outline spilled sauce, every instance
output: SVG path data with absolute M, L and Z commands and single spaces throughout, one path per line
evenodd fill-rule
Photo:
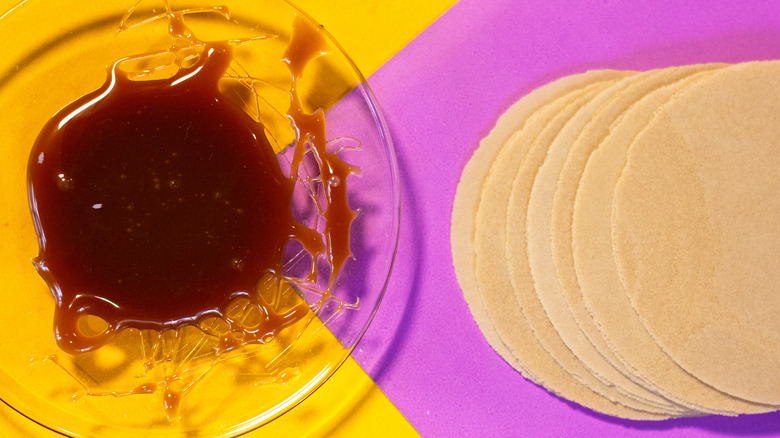
M 177 69 L 170 77 L 139 80 L 121 68 L 128 58 L 114 63 L 103 86 L 66 106 L 45 125 L 33 146 L 28 165 L 28 197 L 39 243 L 39 255 L 32 261 L 53 294 L 56 304 L 54 331 L 58 346 L 69 355 L 92 351 L 111 341 L 121 329 L 175 330 L 216 316 L 229 325 L 217 344 L 215 355 L 247 344 L 272 342 L 280 331 L 305 317 L 312 310 L 304 303 L 278 313 L 256 293 L 262 279 L 281 279 L 286 245 L 296 239 L 311 256 L 310 281 L 317 281 L 317 259 L 326 259 L 329 269 L 327 287 L 314 307 L 323 305 L 345 261 L 350 257 L 350 228 L 356 214 L 348 206 L 347 177 L 358 170 L 327 150 L 323 110 L 305 111 L 297 86 L 307 64 L 326 50 L 322 29 L 299 17 L 293 23 L 293 35 L 283 58 L 292 76 L 291 103 L 286 116 L 297 133 L 289 176 L 285 176 L 263 126 L 222 94 L 218 85 L 233 60 L 234 41 L 202 42 L 185 26 L 183 13 L 165 8 Z M 296 221 L 291 208 L 295 186 L 300 183 L 298 169 L 309 153 L 317 164 L 326 200 L 321 208 L 325 229 L 319 232 Z M 118 396 L 162 391 L 168 418 L 175 418 L 182 394 L 171 389 L 171 376 L 162 382 L 145 383 L 130 391 L 93 394 Z M 238 299 L 247 300 L 261 312 L 259 322 L 249 327 L 228 313 L 228 306 Z M 106 326 L 94 332 L 82 328 L 85 316 L 100 319 Z
M 302 135 L 298 138 L 292 165 L 292 175 L 298 175 L 297 168 L 302 161 L 306 142 L 310 143 L 312 152 L 320 171 L 320 178 L 324 184 L 327 208 L 324 212 L 325 222 L 324 235 L 327 247 L 319 251 L 326 253 L 332 273 L 338 273 L 346 260 L 352 255 L 349 245 L 350 226 L 356 215 L 348 206 L 346 176 L 357 171 L 334 154 L 327 151 L 325 139 L 325 123 L 323 110 L 319 109 L 311 114 L 306 113 L 302 106 L 297 88 L 298 81 L 302 78 L 304 68 L 310 60 L 325 51 L 325 43 L 320 33 L 321 29 L 310 26 L 302 19 L 297 19 L 294 25 L 294 32 L 289 46 L 285 53 L 284 58 L 288 65 L 293 78 L 291 106 L 288 115 Z M 330 274 L 328 291 L 332 288 L 337 276 Z M 312 264 L 312 277 L 316 277 L 316 264 Z

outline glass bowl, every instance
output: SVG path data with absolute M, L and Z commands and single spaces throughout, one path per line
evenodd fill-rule
M 39 425 L 70 436 L 234 436 L 262 426 L 299 403 L 326 381 L 347 358 L 367 328 L 381 300 L 394 259 L 399 225 L 399 187 L 394 151 L 383 116 L 366 81 L 338 44 L 307 15 L 285 0 L 170 1 L 168 8 L 163 0 L 83 1 L 27 0 L 0 16 L 0 164 L 0 297 L 0 400 Z M 122 58 L 137 57 L 125 64 L 130 73 L 142 75 L 163 71 L 167 60 L 138 60 L 138 55 L 171 53 L 167 11 L 184 11 L 183 20 L 199 41 L 233 41 L 233 62 L 220 83 L 220 92 L 264 126 L 283 173 L 290 179 L 297 146 L 303 156 L 291 202 L 294 218 L 317 233 L 327 247 L 327 192 L 338 185 L 346 189 L 349 208 L 356 213 L 349 234 L 350 257 L 336 270 L 328 253 L 311 255 L 294 239 L 285 246 L 283 272 L 259 279 L 255 292 L 270 310 L 281 313 L 300 306 L 306 312 L 273 336 L 224 348 L 220 343 L 231 333 L 225 318 L 251 328 L 263 319 L 263 310 L 239 298 L 224 309 L 223 317 L 204 318 L 166 330 L 124 328 L 101 347 L 72 355 L 59 348 L 54 336 L 55 298 L 31 261 L 38 253 L 39 245 L 28 202 L 27 171 L 30 152 L 42 127 L 64 106 L 99 88 L 106 81 L 108 68 Z M 309 61 L 295 85 L 303 112 L 325 114 L 325 149 L 354 170 L 345 181 L 324 178 L 311 141 L 307 143 L 295 123 L 290 123 L 292 87 L 291 63 L 284 61 L 295 27 L 313 30 L 323 37 L 322 54 Z M 78 327 L 85 333 L 98 336 L 104 328 L 99 317 L 85 316 Z

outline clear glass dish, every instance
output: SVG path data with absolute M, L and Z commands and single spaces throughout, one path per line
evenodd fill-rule
M 257 291 L 278 312 L 303 303 L 309 314 L 264 343 L 247 344 L 226 353 L 216 354 L 221 324 L 213 320 L 168 331 L 125 329 L 106 345 L 86 353 L 66 354 L 57 346 L 52 328 L 56 301 L 30 261 L 38 252 L 38 243 L 28 204 L 26 171 L 31 147 L 44 124 L 65 105 L 100 87 L 106 80 L 107 68 L 121 58 L 166 50 L 171 42 L 164 17 L 165 4 L 162 0 L 84 1 L 25 0 L 0 17 L 0 211 L 0 335 L 0 399 L 31 420 L 63 434 L 73 436 L 234 436 L 264 425 L 304 399 L 329 378 L 346 359 L 367 328 L 381 300 L 394 259 L 399 223 L 399 190 L 394 151 L 383 116 L 363 76 L 335 41 L 325 32 L 326 50 L 308 64 L 298 85 L 302 106 L 310 112 L 321 108 L 325 115 L 327 149 L 358 170 L 346 180 L 349 207 L 357 213 L 350 230 L 350 256 L 325 296 L 329 281 L 327 257 L 312 258 L 292 241 L 286 248 L 284 275 Z M 225 78 L 225 95 L 235 91 L 246 112 L 263 123 L 277 148 L 280 167 L 289 174 L 296 135 L 284 116 L 290 107 L 290 67 L 281 60 L 290 41 L 296 17 L 316 26 L 312 19 L 285 0 L 170 1 L 171 10 L 190 10 L 183 17 L 198 39 L 205 41 L 246 41 L 235 46 L 234 65 Z M 323 189 L 316 160 L 309 160 L 301 167 L 292 206 L 297 220 L 314 229 L 323 229 Z M 258 314 L 239 301 L 228 311 L 251 327 Z M 315 278 L 307 277 L 313 262 L 321 274 Z M 174 410 L 169 407 L 171 393 L 179 397 Z M 225 5 L 230 15 L 213 10 Z

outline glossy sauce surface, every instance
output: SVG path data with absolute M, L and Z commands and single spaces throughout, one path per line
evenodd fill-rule
M 284 176 L 262 125 L 221 95 L 218 85 L 232 59 L 232 45 L 227 42 L 201 43 L 190 36 L 179 15 L 171 13 L 168 18 L 175 43 L 196 44 L 201 51 L 196 62 L 166 79 L 132 81 L 115 63 L 103 87 L 73 102 L 53 117 L 40 133 L 30 156 L 28 175 L 29 199 L 41 250 L 33 262 L 50 287 L 57 303 L 55 333 L 60 348 L 71 353 L 90 350 L 106 343 L 121 328 L 165 330 L 192 323 L 209 316 L 224 317 L 232 328 L 220 343 L 227 350 L 245 343 L 269 341 L 277 331 L 302 318 L 309 308 L 302 305 L 279 315 L 257 300 L 254 290 L 263 276 L 281 277 L 285 244 L 296 238 L 312 256 L 312 276 L 316 276 L 316 258 L 323 256 L 329 261 L 331 285 L 349 254 L 349 229 L 355 214 L 347 206 L 346 179 L 353 169 L 326 150 L 324 115 L 320 109 L 309 115 L 301 107 L 295 84 L 306 63 L 321 52 L 322 38 L 317 29 L 298 19 L 286 59 L 293 77 L 292 102 L 288 117 L 299 132 L 290 177 Z M 298 179 L 296 170 L 306 153 L 314 153 L 324 181 L 338 181 L 326 187 L 325 228 L 323 235 L 298 223 L 291 212 L 293 189 Z M 260 326 L 247 329 L 223 313 L 230 302 L 237 298 L 249 298 L 265 315 Z M 92 314 L 106 321 L 108 328 L 90 337 L 79 328 L 79 318 Z M 329 291 L 323 291 L 323 301 L 329 297 Z

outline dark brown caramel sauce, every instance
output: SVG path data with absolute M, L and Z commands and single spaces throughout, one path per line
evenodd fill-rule
M 212 316 L 222 317 L 231 329 L 220 341 L 218 350 L 228 350 L 247 343 L 269 341 L 280 330 L 300 320 L 309 310 L 304 304 L 279 315 L 253 293 L 262 277 L 281 278 L 284 248 L 290 239 L 297 239 L 312 256 L 311 279 L 316 279 L 316 260 L 323 255 L 330 264 L 329 287 L 321 294 L 325 302 L 345 260 L 350 256 L 349 229 L 355 214 L 347 204 L 346 178 L 355 170 L 326 149 L 324 111 L 305 112 L 295 86 L 307 63 L 325 50 L 322 30 L 299 18 L 295 20 L 293 36 L 284 58 L 292 74 L 291 106 L 287 116 L 298 132 L 290 177 L 284 176 L 262 126 L 219 93 L 218 84 L 232 60 L 232 45 L 227 42 L 203 43 L 195 39 L 183 23 L 182 13 L 167 12 L 174 50 L 199 49 L 198 61 L 166 79 L 134 81 L 115 64 L 104 86 L 70 104 L 51 119 L 40 133 L 30 156 L 28 172 L 29 199 L 41 250 L 34 262 L 56 299 L 55 334 L 60 347 L 71 354 L 100 347 L 124 327 L 160 330 L 175 328 Z M 326 192 L 325 231 L 321 234 L 296 222 L 290 209 L 298 168 L 306 153 L 314 154 Z M 248 328 L 224 314 L 229 302 L 246 297 L 265 314 L 261 324 Z M 100 334 L 88 337 L 79 328 L 79 317 L 92 314 L 106 321 L 108 328 Z M 166 406 L 179 400 L 166 392 Z

